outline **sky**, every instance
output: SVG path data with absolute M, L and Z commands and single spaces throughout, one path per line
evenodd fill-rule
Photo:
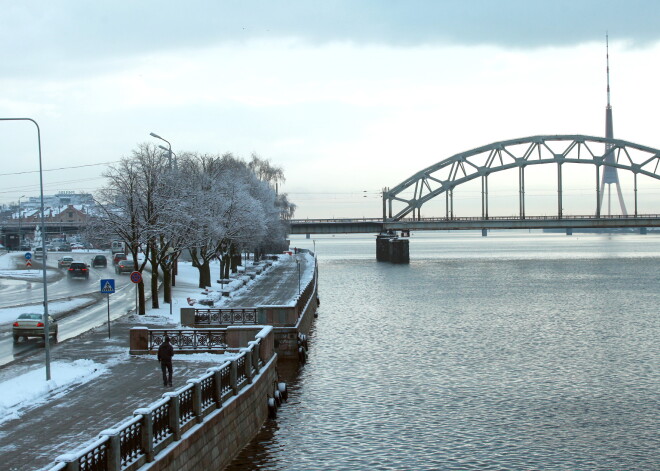
M 168 145 L 149 136 L 152 131 L 170 142 L 175 153 L 233 154 L 248 159 L 253 152 L 284 169 L 286 181 L 281 188 L 297 206 L 296 218 L 377 217 L 382 215 L 381 191 L 454 154 L 498 141 L 542 134 L 604 135 L 606 95 L 605 37 L 608 33 L 615 137 L 660 149 L 654 111 L 660 107 L 656 81 L 660 71 L 660 3 L 655 0 L 588 0 L 574 1 L 478 0 L 398 1 L 388 0 L 307 2 L 303 1 L 135 1 L 94 2 L 67 0 L 57 2 L 0 0 L 0 101 L 0 118 L 31 117 L 40 127 L 44 192 L 49 195 L 65 189 L 92 193 L 104 184 L 103 171 L 143 143 Z M 39 195 L 39 159 L 36 129 L 31 122 L 0 122 L 0 204 L 16 203 L 19 197 Z M 548 191 L 540 175 L 525 182 L 529 193 Z M 564 191 L 579 198 L 584 185 L 577 181 Z M 518 179 L 511 177 L 500 191 L 515 193 Z M 549 196 L 549 212 L 556 202 Z

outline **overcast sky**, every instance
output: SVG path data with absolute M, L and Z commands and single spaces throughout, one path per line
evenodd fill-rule
M 174 152 L 231 153 L 248 159 L 252 151 L 284 168 L 287 179 L 283 189 L 298 206 L 297 217 L 381 216 L 380 190 L 456 153 L 493 142 L 532 135 L 574 133 L 603 136 L 606 98 L 605 35 L 609 31 L 614 136 L 660 149 L 660 136 L 655 118 L 660 105 L 657 83 L 660 67 L 660 3 L 656 0 L 532 1 L 528 0 L 348 1 L 116 1 L 111 2 L 0 0 L 0 117 L 32 117 L 41 127 L 45 193 L 61 190 L 91 191 L 103 185 L 104 163 L 117 161 L 143 142 L 161 143 L 148 136 L 153 131 L 171 142 Z M 0 123 L 0 203 L 16 202 L 21 195 L 38 196 L 38 158 L 34 128 L 28 123 Z M 517 191 L 517 179 L 512 179 L 510 192 Z

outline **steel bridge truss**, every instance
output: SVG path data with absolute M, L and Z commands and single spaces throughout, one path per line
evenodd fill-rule
M 483 219 L 488 219 L 488 176 L 492 173 L 518 167 L 519 217 L 525 220 L 525 168 L 530 165 L 547 164 L 557 164 L 557 178 L 558 218 L 562 219 L 562 165 L 566 163 L 591 164 L 596 166 L 596 202 L 596 217 L 600 217 L 602 196 L 600 182 L 604 165 L 634 173 L 634 215 L 637 216 L 637 176 L 642 175 L 659 180 L 658 167 L 660 163 L 660 150 L 617 139 L 580 135 L 548 135 L 522 138 L 498 142 L 458 154 L 437 163 L 413 175 L 393 188 L 383 190 L 383 221 L 396 221 L 406 218 L 421 219 L 421 206 L 436 197 L 445 194 L 446 202 L 446 219 L 453 219 L 453 191 L 455 187 L 471 180 L 481 179 L 482 195 L 481 202 Z M 393 206 L 395 202 L 404 208 L 393 214 Z M 412 198 L 403 197 L 412 193 Z

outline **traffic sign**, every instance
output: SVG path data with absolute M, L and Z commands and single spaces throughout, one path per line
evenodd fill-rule
M 133 283 L 137 284 L 141 282 L 142 280 L 142 276 L 141 272 L 137 271 L 133 271 L 130 275 L 130 279 Z
M 30 260 L 32 258 L 32 254 L 30 252 L 26 252 L 25 254 L 25 258 L 26 260 Z
M 101 279 L 100 281 L 100 285 L 101 289 L 100 292 L 104 294 L 111 294 L 115 293 L 115 280 L 113 279 Z
M 28 259 L 26 263 L 27 268 L 28 267 L 31 267 L 32 265 L 31 261 Z

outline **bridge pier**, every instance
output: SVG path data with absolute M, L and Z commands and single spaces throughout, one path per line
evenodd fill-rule
M 409 263 L 409 239 L 399 239 L 396 235 L 390 234 L 379 234 L 376 239 L 376 255 L 377 261 L 385 261 L 393 263 Z
M 488 234 L 487 235 L 487 230 L 486 228 L 482 228 L 482 237 L 486 237 Z

